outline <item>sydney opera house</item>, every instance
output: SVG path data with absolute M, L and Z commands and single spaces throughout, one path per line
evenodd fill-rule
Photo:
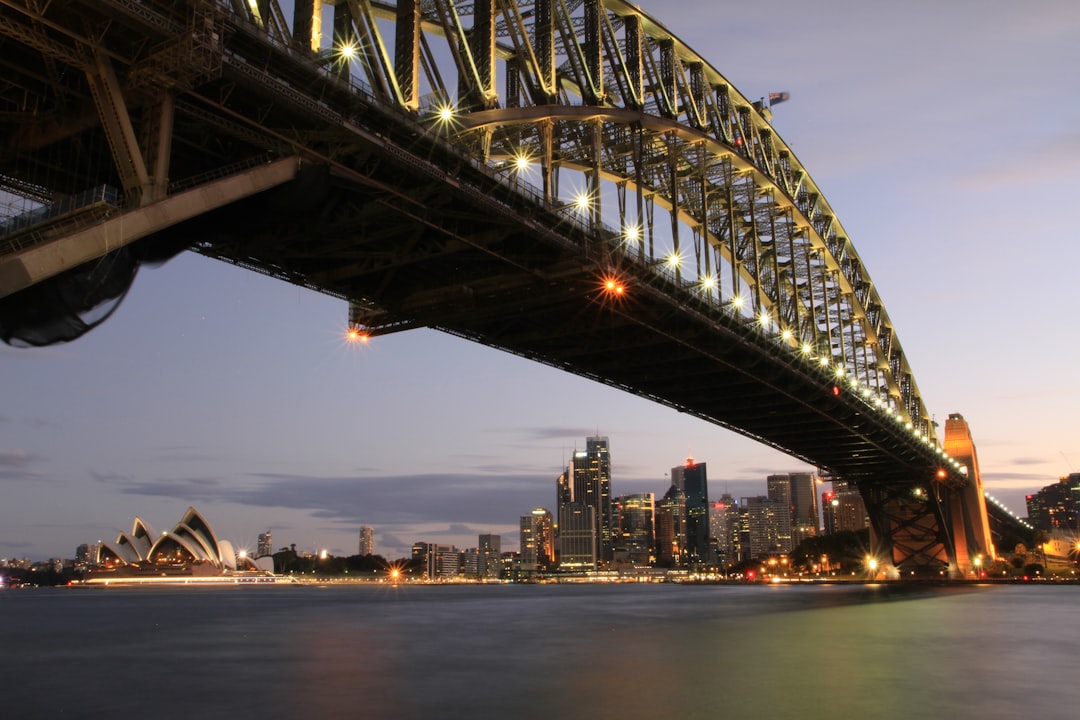
M 211 526 L 195 508 L 189 507 L 180 521 L 170 531 L 159 534 L 146 522 L 136 516 L 130 533 L 121 531 L 114 542 L 103 542 L 99 545 L 96 567 L 90 577 L 97 580 L 147 578 L 236 578 L 272 575 L 273 561 L 271 557 L 252 559 L 243 552 L 237 553 L 230 542 L 218 539 Z

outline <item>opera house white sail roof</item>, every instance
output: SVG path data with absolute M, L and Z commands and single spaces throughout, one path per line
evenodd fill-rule
M 238 554 L 230 542 L 218 539 L 209 523 L 194 507 L 189 507 L 179 522 L 169 531 L 158 535 L 149 524 L 136 516 L 130 533 L 121 532 L 114 543 L 102 542 L 98 549 L 97 565 L 107 567 L 137 566 L 191 573 L 197 568 L 205 572 L 221 572 L 241 570 L 273 570 L 249 558 L 243 553 Z

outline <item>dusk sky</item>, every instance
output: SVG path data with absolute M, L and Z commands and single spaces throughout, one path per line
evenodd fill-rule
M 160 268 L 144 268 L 115 316 L 76 342 L 44 349 L 0 349 L 0 557 L 73 557 L 77 544 L 113 539 L 139 515 L 159 531 L 171 529 L 190 504 L 200 509 L 221 538 L 252 548 L 259 533 L 271 528 L 276 546 L 354 555 L 360 525 L 374 526 L 376 552 L 390 558 L 406 556 L 415 540 L 475 547 L 478 533 L 501 533 L 504 549 L 517 549 L 519 517 L 539 506 L 554 509 L 555 480 L 573 449 L 597 432 L 610 438 L 614 494 L 667 490 L 670 470 L 688 455 L 708 463 L 710 496 L 764 494 L 767 473 L 807 470 L 805 465 L 728 431 L 584 379 L 429 330 L 410 331 L 354 347 L 343 344 L 346 303 L 187 252 Z M 1080 4 L 1072 0 L 919 0 L 904 2 L 774 0 L 766 3 L 650 0 L 639 5 L 704 57 L 750 100 L 786 90 L 792 99 L 774 108 L 773 124 L 821 188 L 862 258 L 894 323 L 925 402 L 942 426 L 948 413 L 960 412 L 972 427 L 986 489 L 1023 517 L 1024 495 L 1080 469 L 1078 358 L 1080 354 L 1080 242 L 1074 236 L 1080 184 Z

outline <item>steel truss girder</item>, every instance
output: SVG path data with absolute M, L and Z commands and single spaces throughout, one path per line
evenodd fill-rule
M 914 484 L 896 484 L 860 483 L 858 486 L 871 520 L 873 535 L 873 554 L 903 572 L 956 572 L 956 550 L 951 531 L 949 507 L 952 489 L 942 485 L 927 487 Z
M 347 0 L 371 61 L 354 64 L 372 88 L 389 88 L 389 96 L 406 110 L 423 113 L 427 103 L 418 95 L 421 84 L 440 103 L 457 98 L 458 110 L 473 110 L 484 119 L 461 117 L 461 141 L 492 157 L 523 149 L 544 157 L 542 133 L 536 131 L 521 144 L 513 130 L 522 129 L 522 110 L 531 109 L 534 126 L 550 115 L 564 124 L 555 131 L 554 162 L 615 180 L 630 180 L 687 226 L 708 228 L 707 243 L 719 248 L 741 283 L 749 287 L 755 311 L 769 310 L 818 352 L 882 394 L 882 398 L 927 435 L 933 435 L 933 426 L 885 308 L 845 232 L 806 171 L 769 124 L 769 110 L 741 95 L 709 63 L 632 4 L 618 0 L 526 0 L 465 3 L 437 0 L 393 4 Z M 634 121 L 603 124 L 599 154 L 589 129 L 605 115 L 632 111 L 647 126 L 666 119 L 671 128 L 647 139 L 640 163 L 617 136 Z M 396 60 L 391 64 L 374 18 L 399 23 Z M 493 80 L 497 61 L 514 77 L 504 88 L 528 87 L 531 92 L 500 98 Z M 424 54 L 419 48 L 442 41 L 446 52 Z M 437 57 L 452 60 L 445 67 L 430 67 Z M 696 256 L 708 255 L 708 247 L 695 247 Z M 695 145 L 709 146 L 704 156 L 695 151 Z M 444 83 L 456 76 L 456 87 Z
M 345 157 L 362 175 L 365 149 L 353 150 L 346 138 L 328 148 L 327 126 L 362 137 L 367 113 L 394 115 L 410 129 L 427 125 L 430 132 L 416 143 L 424 149 L 445 146 L 450 156 L 485 159 L 489 171 L 524 147 L 544 164 L 543 210 L 558 198 L 558 168 L 581 171 L 594 191 L 605 180 L 621 187 L 620 218 L 652 225 L 655 207 L 671 213 L 674 242 L 693 256 L 699 268 L 730 270 L 724 290 L 700 301 L 719 305 L 743 288 L 754 311 L 767 311 L 794 334 L 788 344 L 802 343 L 878 392 L 906 418 L 931 436 L 931 423 L 884 307 L 846 234 L 809 176 L 769 124 L 767 109 L 745 99 L 710 65 L 635 6 L 621 0 L 486 0 L 480 3 L 427 0 L 413 4 L 350 0 L 335 3 L 335 33 L 360 44 L 358 57 L 343 64 L 330 47 L 311 55 L 296 52 L 277 1 L 236 1 L 226 22 L 228 38 L 221 79 L 199 98 L 179 98 L 177 123 L 200 120 L 183 112 L 196 104 L 234 128 L 207 155 L 228 141 L 261 143 L 260 150 L 296 144 L 305 157 Z M 601 214 L 596 206 L 589 217 L 588 259 L 601 264 L 623 252 L 598 224 Z M 431 98 L 456 102 L 458 114 L 444 129 L 435 124 Z M 243 100 L 266 104 L 243 120 L 229 113 Z M 102 0 L 108 7 L 144 6 L 133 0 Z M 516 191 L 516 181 L 506 173 L 500 190 Z M 368 134 L 354 147 L 368 149 L 379 141 Z M 383 41 L 388 23 L 394 25 L 396 41 Z M 492 84 L 500 70 L 514 81 Z M 443 171 L 458 182 L 454 161 Z M 650 251 L 641 251 L 638 261 L 656 260 Z M 428 222 L 423 213 L 413 209 L 417 223 Z M 169 5 L 144 4 L 149 13 Z M 138 65 L 135 56 L 118 64 Z

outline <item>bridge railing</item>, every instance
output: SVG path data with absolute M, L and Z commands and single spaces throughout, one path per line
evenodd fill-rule
M 0 255 L 11 254 L 38 244 L 47 239 L 46 234 L 53 235 L 60 228 L 68 230 L 95 222 L 103 215 L 118 210 L 123 203 L 123 195 L 115 186 L 101 185 L 51 203 L 39 206 L 30 210 L 0 221 Z

